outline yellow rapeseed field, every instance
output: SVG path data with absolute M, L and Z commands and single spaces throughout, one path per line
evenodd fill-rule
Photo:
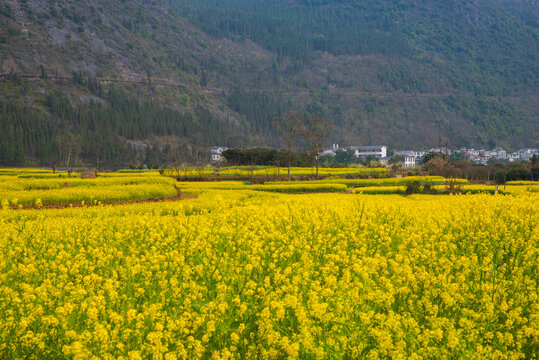
M 164 170 L 163 174 L 168 176 L 177 177 L 204 176 L 218 174 L 224 176 L 283 176 L 287 174 L 288 168 L 282 167 L 258 166 L 248 167 L 250 166 L 233 166 L 217 169 L 210 167 L 203 167 L 195 168 L 191 167 L 170 169 Z M 341 176 L 348 175 L 364 175 L 387 176 L 388 170 L 384 168 L 374 168 L 351 167 L 347 168 L 319 168 L 319 175 Z M 291 167 L 291 176 L 297 176 L 316 175 L 316 170 L 312 167 Z
M 137 176 L 123 176 L 124 174 L 114 173 L 118 176 L 98 174 L 97 179 L 82 179 L 78 173 L 70 176 L 47 174 L 47 177 L 34 178 L 27 174 L 16 176 L 4 175 L 0 171 L 0 205 L 9 206 L 40 204 L 46 205 L 53 204 L 72 204 L 102 202 L 110 202 L 141 199 L 171 197 L 176 195 L 176 183 L 174 179 L 157 175 Z
M 370 187 L 393 186 L 405 186 L 415 181 L 418 181 L 423 184 L 426 183 L 433 185 L 443 185 L 447 179 L 441 176 L 408 176 L 397 178 L 398 177 L 366 179 L 351 179 L 333 178 L 321 180 L 303 181 L 296 181 L 288 182 L 284 181 L 278 182 L 266 182 L 266 184 L 311 184 L 329 183 L 336 184 L 344 184 L 350 187 Z M 469 184 L 467 180 L 463 179 L 451 179 L 458 184 Z
M 539 194 L 528 192 L 517 195 L 412 196 L 348 194 L 344 193 L 292 195 L 241 189 L 234 190 L 199 188 L 197 199 L 167 202 L 79 208 L 28 210 L 0 209 L 0 359 L 38 359 L 61 358 L 88 359 L 388 359 L 520 359 L 536 357 L 539 346 L 538 258 L 539 254 Z

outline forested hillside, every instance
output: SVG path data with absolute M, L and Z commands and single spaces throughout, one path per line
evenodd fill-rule
M 336 126 L 328 141 L 346 144 L 384 143 L 394 147 L 428 147 L 437 144 L 439 136 L 451 146 L 504 146 L 510 148 L 538 145 L 539 123 L 539 35 L 537 2 L 501 0 L 450 1 L 416 0 L 271 0 L 199 0 L 107 1 L 3 0 L 0 4 L 0 108 L 0 164 L 19 165 L 29 161 L 44 164 L 75 164 L 119 166 L 137 162 L 204 161 L 207 145 L 280 145 L 274 122 L 285 110 L 295 109 L 327 116 Z
M 538 10 L 536 2 L 450 1 L 373 0 L 293 1 L 204 0 L 200 1 L 171 0 L 180 13 L 216 38 L 225 37 L 241 43 L 249 38 L 277 55 L 272 67 L 276 86 L 282 89 L 284 84 L 295 87 L 296 91 L 284 91 L 297 103 L 303 103 L 308 110 L 322 112 L 341 126 L 341 136 L 350 142 L 384 142 L 399 145 L 428 145 L 429 140 L 441 134 L 455 145 L 483 145 L 489 142 L 515 146 L 537 140 L 537 92 L 539 68 L 538 55 L 538 26 L 525 15 L 524 9 Z M 299 91 L 301 87 L 312 92 L 306 94 Z M 249 96 L 242 96 L 243 101 L 250 101 Z
M 82 164 L 110 166 L 126 166 L 130 163 L 165 163 L 171 161 L 201 162 L 206 160 L 206 147 L 235 138 L 241 145 L 249 128 L 239 125 L 239 120 L 228 114 L 223 103 L 201 84 L 205 76 L 204 71 L 212 66 L 212 49 L 206 49 L 209 38 L 169 14 L 166 2 L 120 1 L 2 1 L 0 11 L 0 64 L 4 77 L 0 81 L 0 128 L 5 136 L 0 137 L 0 164 L 21 165 L 27 161 L 46 165 L 73 166 L 76 158 Z

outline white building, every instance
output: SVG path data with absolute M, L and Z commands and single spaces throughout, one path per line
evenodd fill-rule
M 507 154 L 505 150 L 502 148 L 496 148 L 491 151 L 491 156 L 497 159 L 501 159 L 499 160 L 505 159 L 507 158 Z
M 409 156 L 419 158 L 423 157 L 426 153 L 425 151 L 421 151 L 405 150 L 395 150 L 394 153 L 396 155 L 400 155 L 404 157 Z
M 415 152 L 412 150 L 395 150 L 394 153 L 396 155 L 400 155 L 404 157 L 409 156 L 415 156 Z
M 514 153 L 508 154 L 508 158 L 510 162 L 512 162 L 516 161 L 520 159 L 520 156 L 518 152 L 516 152 Z
M 482 149 L 480 151 L 479 149 L 480 155 L 481 157 L 485 157 L 490 158 L 491 156 L 491 151 L 486 150 Z
M 417 157 L 413 156 L 404 156 L 404 167 L 409 168 L 415 168 L 418 162 L 419 161 Z
M 517 152 L 521 160 L 528 160 L 532 158 L 533 156 L 534 155 L 539 156 L 539 148 L 522 148 L 524 149 L 519 149 Z
M 450 155 L 452 154 L 452 150 L 451 150 L 447 148 L 432 148 L 428 150 L 427 153 L 439 153 L 443 154 Z M 478 153 L 479 155 L 479 152 Z
M 216 146 L 210 148 L 211 160 L 215 162 L 225 161 L 224 160 L 224 158 L 222 156 L 223 151 L 227 150 L 229 148 L 225 147 L 222 147 Z
M 338 144 L 332 144 L 332 146 L 324 150 L 320 155 L 322 156 L 327 155 L 334 156 L 336 155 L 336 151 L 340 149 Z
M 383 158 L 387 157 L 387 146 L 383 145 L 379 145 L 381 146 L 352 146 L 348 148 L 352 150 L 355 152 L 355 156 L 358 157 L 362 157 L 373 156 L 379 158 Z
M 398 150 L 394 151 L 394 155 L 399 155 L 403 157 L 404 159 L 404 167 L 408 168 L 412 168 L 417 166 L 420 162 L 421 158 L 425 155 L 426 151 L 424 151 L 402 150 Z

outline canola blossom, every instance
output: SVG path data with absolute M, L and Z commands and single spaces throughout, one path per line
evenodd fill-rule
M 538 259 L 539 253 L 539 194 L 439 196 L 360 195 L 343 193 L 294 195 L 246 190 L 247 184 L 229 183 L 242 189 L 215 189 L 191 186 L 200 196 L 190 200 L 81 208 L 0 211 L 0 359 L 72 358 L 77 359 L 354 359 L 358 358 L 431 359 L 445 358 L 492 359 L 522 359 L 535 357 L 539 343 Z
M 102 177 L 99 173 L 97 179 L 81 179 L 79 174 L 66 177 L 62 176 L 31 178 L 26 174 L 25 176 L 0 176 L 0 203 L 15 206 L 19 204 L 25 205 L 42 204 L 67 204 L 122 201 L 142 199 L 171 197 L 176 195 L 176 180 L 161 176 L 108 176 Z
M 366 195 L 379 194 L 397 194 L 404 195 L 406 192 L 406 186 L 391 186 L 386 184 L 375 186 L 367 186 L 363 183 L 356 187 L 346 183 L 321 181 L 315 182 L 267 182 L 261 185 L 238 181 L 216 181 L 214 182 L 178 182 L 176 185 L 180 190 L 197 194 L 209 189 L 218 190 L 250 190 L 300 194 L 304 193 L 347 192 Z M 504 194 L 519 195 L 534 192 L 539 189 L 539 187 L 518 185 L 497 186 L 493 185 L 477 185 L 458 183 L 458 185 L 462 186 L 461 191 L 466 194 Z M 436 194 L 443 195 L 448 193 L 448 186 L 444 185 L 432 185 L 440 182 L 439 178 L 432 181 L 423 181 L 431 185 L 431 192 Z M 423 185 L 419 188 L 423 190 Z M 368 180 L 377 180 L 375 179 L 365 179 Z
M 539 186 L 539 181 L 509 181 L 508 180 L 507 185 L 532 185 Z

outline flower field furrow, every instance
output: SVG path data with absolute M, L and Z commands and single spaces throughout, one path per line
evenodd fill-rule
M 507 185 L 539 185 L 539 181 L 509 181 L 508 180 Z
M 72 204 L 84 202 L 88 203 L 99 202 L 110 202 L 142 199 L 171 197 L 176 195 L 176 180 L 162 176 L 138 177 L 111 177 L 91 179 L 83 179 L 74 176 L 65 178 L 30 179 L 22 178 L 4 178 L 5 181 L 0 181 L 0 204 L 16 206 L 20 204 L 25 205 L 41 204 L 45 205 L 52 204 Z
M 385 186 L 405 186 L 415 181 L 418 181 L 422 183 L 427 183 L 433 185 L 443 185 L 447 179 L 440 176 L 407 176 L 409 177 L 391 178 L 365 179 L 346 179 L 332 178 L 315 181 L 305 181 L 283 182 L 265 182 L 269 185 L 274 185 L 281 184 L 279 185 L 292 184 L 318 184 L 322 183 L 329 184 L 344 184 L 350 187 L 362 187 Z M 453 179 L 459 184 L 468 184 L 468 181 L 464 179 Z
M 14 179 L 0 184 L 0 188 L 4 188 L 10 190 L 29 190 L 52 189 L 61 189 L 66 186 L 73 187 L 105 187 L 123 185 L 139 185 L 148 184 L 175 185 L 176 181 L 170 178 L 159 176 L 161 177 L 126 177 L 120 176 L 118 177 L 108 177 L 104 178 L 100 177 L 95 179 L 82 179 L 79 177 L 57 178 L 45 179 Z
M 310 184 L 291 184 L 287 184 L 265 185 L 256 185 L 248 186 L 247 189 L 262 191 L 272 192 L 289 193 L 315 193 L 338 192 L 347 192 L 347 186 L 343 184 L 316 184 L 318 183 Z
M 360 187 L 354 188 L 353 192 L 356 194 L 372 195 L 385 194 L 396 194 L 405 195 L 406 186 L 367 186 L 365 187 Z
M 539 342 L 538 259 L 539 253 L 539 195 L 530 193 L 525 196 L 426 196 L 321 194 L 291 195 L 244 190 L 201 190 L 198 199 L 176 202 L 33 211 L 1 210 L 0 218 L 0 359 L 73 357 L 77 359 L 90 358 L 229 359 L 334 358 L 471 358 L 533 358 Z

